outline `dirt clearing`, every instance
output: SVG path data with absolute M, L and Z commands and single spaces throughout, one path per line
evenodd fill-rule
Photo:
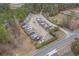
M 20 35 L 22 43 L 19 45 L 20 46 L 15 49 L 15 54 L 20 56 L 24 55 L 22 56 L 27 56 L 32 54 L 33 52 L 34 50 L 35 52 L 35 49 L 31 41 L 31 40 L 27 34 L 21 29 L 20 32 L 21 30 L 21 37 Z

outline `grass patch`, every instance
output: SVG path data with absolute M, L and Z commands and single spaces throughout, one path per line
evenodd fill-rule
M 36 43 L 34 44 L 36 49 L 39 49 L 48 44 L 58 39 L 55 37 L 53 38 L 48 40 L 41 43 Z
M 1 24 L 0 26 L 0 43 L 6 43 L 10 41 L 11 37 L 10 38 L 10 34 Z

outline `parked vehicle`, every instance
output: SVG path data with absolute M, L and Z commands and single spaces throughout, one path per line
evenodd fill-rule
M 22 26 L 28 34 L 29 36 L 30 34 L 30 36 L 33 40 L 37 41 L 42 39 L 42 36 L 38 35 L 35 31 L 28 23 L 24 23 Z
M 45 21 L 41 19 L 43 18 L 36 18 L 37 22 L 43 27 L 47 30 L 51 28 L 53 26 L 51 26 Z
M 38 35 L 35 33 L 31 35 L 31 38 L 36 41 L 40 40 L 42 37 L 43 36 Z

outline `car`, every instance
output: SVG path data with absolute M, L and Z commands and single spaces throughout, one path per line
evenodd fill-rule
M 43 18 L 36 18 L 37 21 L 38 19 L 38 21 L 42 19 Z
M 35 38 L 37 41 L 42 39 L 42 36 L 38 36 Z
M 32 34 L 31 32 L 31 38 L 36 41 L 40 40 L 42 37 L 39 35 L 33 32 Z
M 31 32 L 30 35 L 36 34 L 35 33 L 35 32 Z
M 34 38 L 38 35 L 33 34 L 32 36 L 31 34 L 31 38 L 34 40 L 36 39 Z
M 27 27 L 27 30 L 32 30 L 32 27 Z

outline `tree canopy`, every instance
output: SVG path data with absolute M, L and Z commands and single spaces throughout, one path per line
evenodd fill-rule
M 1 25 L 0 26 L 0 43 L 4 43 L 7 42 L 11 39 L 10 36 L 9 32 Z
M 76 38 L 76 40 L 72 45 L 71 49 L 72 51 L 75 55 L 79 55 L 79 38 Z

